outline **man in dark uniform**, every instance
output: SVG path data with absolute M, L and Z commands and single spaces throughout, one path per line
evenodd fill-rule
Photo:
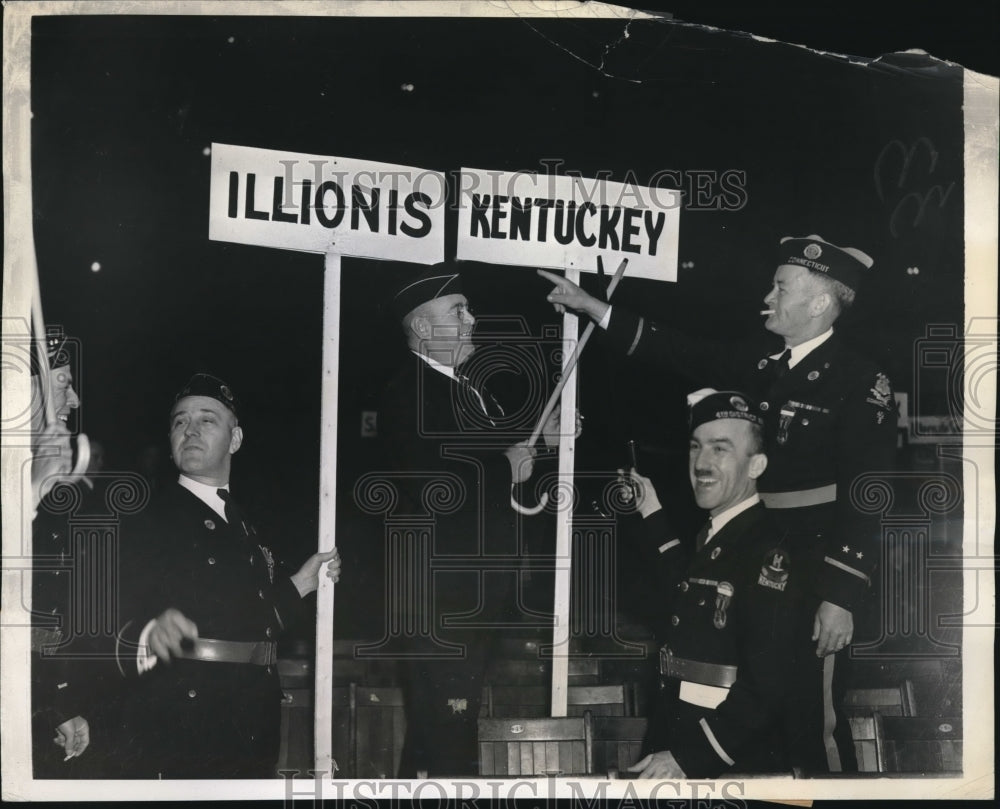
M 327 575 L 336 582 L 341 565 L 336 549 L 314 554 L 291 576 L 278 566 L 267 545 L 229 493 L 231 458 L 240 448 L 244 434 L 237 421 L 237 403 L 229 387 L 216 377 L 198 373 L 179 393 L 171 410 L 169 436 L 173 460 L 180 472 L 177 484 L 163 489 L 127 533 L 124 545 L 122 613 L 125 621 L 118 635 L 117 660 L 122 676 L 139 678 L 132 696 L 131 727 L 138 753 L 129 777 L 197 778 L 274 778 L 279 746 L 281 692 L 276 665 L 276 642 L 279 632 L 301 608 L 302 597 L 317 589 L 319 569 L 328 561 Z
M 555 304 L 586 312 L 606 330 L 608 339 L 630 356 L 651 361 L 702 382 L 746 390 L 756 400 L 766 426 L 768 469 L 759 484 L 761 498 L 793 540 L 811 581 L 815 606 L 804 618 L 804 632 L 816 643 L 815 653 L 820 662 L 802 680 L 802 704 L 815 707 L 809 689 L 826 689 L 825 711 L 818 714 L 791 710 L 800 737 L 798 766 L 813 771 L 851 771 L 857 768 L 850 728 L 840 710 L 846 685 L 847 652 L 837 655 L 850 644 L 854 630 L 854 615 L 869 587 L 879 556 L 881 530 L 876 518 L 855 508 L 852 487 L 861 474 L 891 471 L 895 458 L 897 414 L 889 378 L 876 364 L 852 352 L 833 331 L 836 319 L 853 301 L 859 282 L 873 260 L 856 248 L 842 248 L 815 236 L 782 239 L 772 289 L 765 298 L 765 328 L 784 339 L 784 351 L 695 339 L 597 299 L 557 275 L 538 271 L 557 286 L 547 298 Z
M 56 421 L 45 427 L 43 385 L 45 379 L 38 364 L 32 362 L 32 437 L 34 456 L 32 467 L 33 500 L 36 510 L 33 522 L 32 631 L 32 722 L 33 774 L 36 779 L 80 777 L 89 769 L 90 758 L 80 767 L 75 760 L 90 747 L 91 704 L 83 671 L 63 650 L 72 622 L 71 610 L 73 569 L 67 562 L 74 557 L 65 514 L 67 503 L 80 503 L 83 488 L 72 477 L 72 449 L 67 421 L 81 402 L 73 386 L 72 343 L 59 327 L 52 327 L 47 335 L 45 349 L 49 366 L 47 395 Z
M 802 607 L 801 573 L 797 558 L 761 503 L 755 485 L 768 464 L 762 434 L 763 421 L 754 403 L 740 393 L 702 390 L 689 396 L 691 436 L 688 471 L 697 504 L 711 516 L 690 548 L 670 532 L 650 481 L 633 473 L 646 537 L 644 552 L 660 572 L 658 592 L 665 593 L 670 622 L 660 657 L 662 688 L 645 746 L 651 752 L 631 768 L 643 778 L 713 778 L 726 771 L 748 773 L 788 770 L 779 731 L 788 681 L 795 676 L 797 613 Z
M 393 314 L 401 325 L 411 354 L 386 389 L 378 421 L 394 483 L 398 485 L 401 501 L 395 512 L 432 525 L 430 538 L 414 533 L 406 551 L 410 558 L 424 560 L 403 616 L 386 616 L 412 627 L 403 667 L 407 725 L 400 776 L 452 776 L 477 774 L 477 723 L 487 658 L 499 625 L 516 623 L 514 588 L 518 559 L 517 515 L 512 506 L 512 485 L 530 478 L 536 450 L 513 440 L 504 427 L 505 412 L 468 361 L 476 349 L 471 339 L 475 323 L 455 268 L 446 264 L 433 266 L 399 288 L 392 301 Z M 546 424 L 546 441 L 558 443 L 558 418 Z

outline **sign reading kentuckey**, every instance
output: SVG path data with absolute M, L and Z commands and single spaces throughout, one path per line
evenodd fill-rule
M 457 255 L 459 259 L 502 264 L 596 271 L 598 255 L 614 266 L 623 258 L 629 258 L 628 276 L 675 281 L 676 273 L 681 192 L 602 180 L 545 174 L 511 173 L 462 168 Z
M 209 238 L 213 240 L 315 252 L 433 264 L 443 260 L 446 181 L 443 174 L 418 168 L 339 157 L 322 156 L 224 144 L 212 144 Z

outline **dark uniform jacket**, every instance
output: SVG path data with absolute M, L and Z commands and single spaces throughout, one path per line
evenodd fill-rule
M 435 573 L 420 576 L 424 589 L 430 585 L 429 610 L 411 588 L 405 616 L 386 616 L 390 622 L 401 620 L 419 630 L 407 642 L 406 656 L 421 652 L 425 659 L 407 659 L 403 670 L 407 717 L 407 734 L 400 774 L 409 777 L 426 770 L 430 776 L 473 775 L 477 772 L 476 730 L 486 663 L 500 621 L 514 609 L 514 572 L 485 571 L 493 562 L 517 567 L 516 515 L 511 506 L 511 470 L 503 451 L 513 442 L 493 425 L 469 390 L 412 354 L 386 389 L 378 422 L 390 470 L 387 476 L 400 499 L 391 513 L 402 531 L 408 522 L 415 527 L 406 540 L 418 544 L 427 530 L 431 535 L 429 554 Z M 449 644 L 461 654 L 444 657 L 443 644 Z M 388 584 L 399 592 L 400 582 Z M 446 623 L 458 619 L 463 626 Z
M 119 636 L 118 663 L 124 676 L 137 677 L 136 645 L 146 623 L 173 607 L 197 625 L 199 638 L 229 641 L 260 642 L 276 641 L 283 627 L 302 606 L 298 591 L 255 530 L 245 536 L 189 491 L 176 483 L 165 488 L 136 523 L 126 528 L 127 550 L 123 564 L 122 629 Z M 141 674 L 135 688 L 130 723 L 136 744 L 136 770 L 130 777 L 274 777 L 279 745 L 281 693 L 276 665 L 173 659 Z
M 787 682 L 795 673 L 797 614 L 802 596 L 801 573 L 780 532 L 760 503 L 738 514 L 721 528 L 703 548 L 689 557 L 685 545 L 672 535 L 660 510 L 643 521 L 645 556 L 656 570 L 664 599 L 662 607 L 669 616 L 664 648 L 661 652 L 661 673 L 665 676 L 662 700 L 650 735 L 651 751 L 669 749 L 688 777 L 714 777 L 725 771 L 754 772 L 758 761 L 781 762 L 783 753 L 779 741 L 773 750 L 758 750 L 769 739 L 777 739 Z M 731 680 L 728 695 L 714 710 L 679 701 L 677 694 L 680 679 L 723 688 Z
M 853 504 L 865 500 L 860 488 L 852 494 L 852 487 L 865 485 L 860 475 L 891 471 L 895 460 L 897 414 L 889 379 L 878 366 L 849 350 L 835 333 L 780 377 L 775 374 L 774 361 L 762 348 L 694 339 L 615 306 L 606 336 L 629 355 L 666 366 L 700 384 L 743 391 L 758 401 L 765 424 L 767 468 L 757 487 L 780 525 L 806 539 L 801 549 L 809 555 L 815 597 L 852 610 L 869 585 L 880 554 L 878 514 L 867 513 Z M 791 493 L 787 500 L 810 502 L 810 492 L 833 492 L 836 499 L 796 508 L 775 508 L 767 498 L 774 493 Z
M 58 484 L 40 503 L 32 527 L 33 536 L 31 692 L 34 778 L 84 778 L 109 777 L 114 774 L 115 697 L 120 681 L 112 659 L 115 633 L 113 593 L 117 587 L 118 516 L 105 501 L 105 487 L 80 481 Z M 90 745 L 81 757 L 65 761 L 63 748 L 53 743 L 57 727 L 77 715 L 85 719 L 90 727 Z

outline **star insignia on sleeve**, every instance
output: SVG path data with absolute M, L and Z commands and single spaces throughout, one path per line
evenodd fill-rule
M 842 548 L 842 552 L 845 553 L 849 553 L 850 549 L 848 545 L 844 545 Z
M 863 552 L 860 552 L 860 551 L 856 553 L 856 557 L 859 559 L 863 558 Z

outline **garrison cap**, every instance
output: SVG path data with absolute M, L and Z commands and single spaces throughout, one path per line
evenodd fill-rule
M 401 320 L 414 309 L 424 303 L 443 296 L 462 293 L 460 277 L 453 264 L 445 262 L 428 267 L 416 277 L 408 279 L 395 293 L 391 302 L 391 309 L 396 318 Z
M 856 290 L 864 272 L 873 265 L 873 259 L 862 251 L 852 247 L 840 247 L 826 241 L 816 234 L 805 237 L 783 237 L 780 242 L 779 266 L 784 264 L 804 267 L 810 270 L 827 276 L 842 283 L 851 289 Z
M 237 402 L 229 386 L 218 378 L 210 374 L 198 373 L 193 376 L 175 397 L 174 404 L 187 397 L 194 396 L 202 396 L 216 399 L 229 409 L 233 414 L 237 416 Z
M 45 351 L 49 368 L 57 368 L 72 365 L 77 351 L 76 341 L 66 336 L 63 326 L 51 325 L 46 327 Z M 33 351 L 30 360 L 31 374 L 35 376 L 40 375 L 40 366 L 38 358 Z
M 703 424 L 713 421 L 727 419 L 744 420 L 762 427 L 764 423 L 763 418 L 758 413 L 757 404 L 743 393 L 736 391 L 720 391 L 710 388 L 704 388 L 689 394 L 687 398 L 689 410 L 689 428 L 691 432 Z

